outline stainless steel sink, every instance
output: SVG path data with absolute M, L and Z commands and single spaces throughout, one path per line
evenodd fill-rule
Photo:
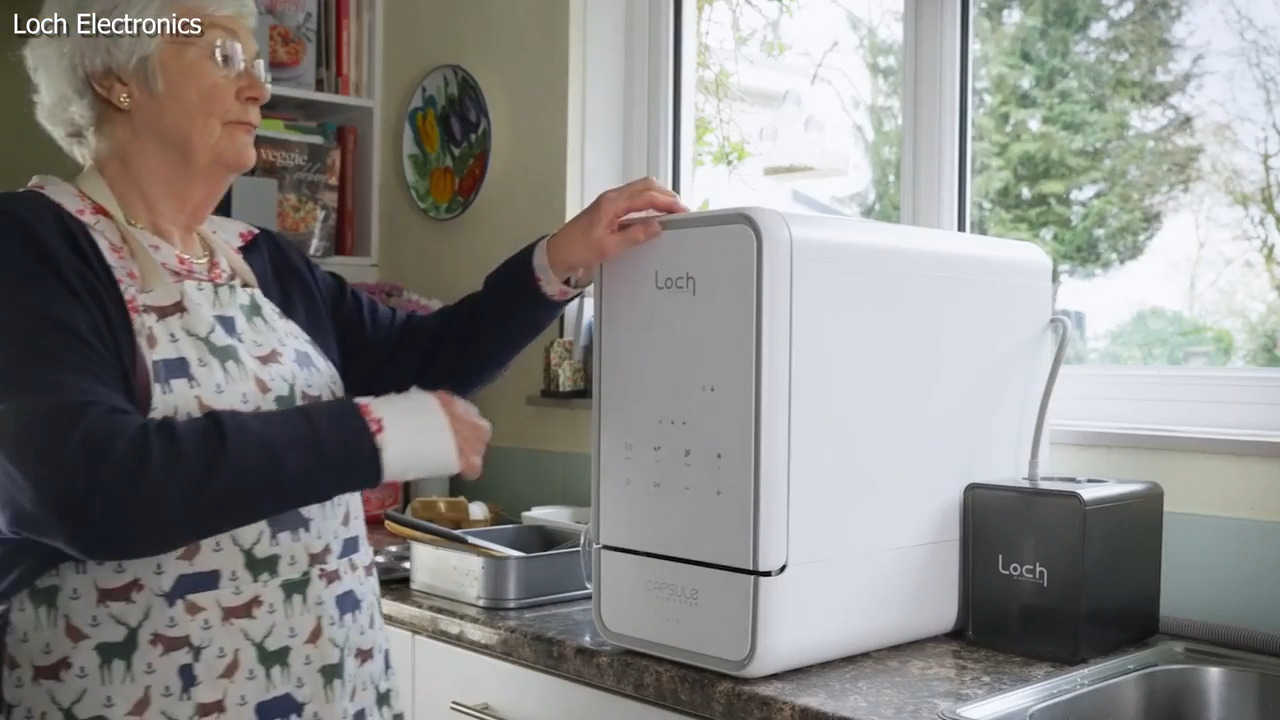
M 1236 652 L 1198 643 L 1171 641 L 1009 691 L 945 710 L 939 715 L 946 720 L 1275 720 L 1280 717 L 1280 658 Z

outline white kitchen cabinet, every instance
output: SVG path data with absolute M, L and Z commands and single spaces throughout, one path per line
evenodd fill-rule
M 408 631 L 387 625 L 388 645 L 391 664 L 394 670 L 401 707 L 405 718 L 414 719 L 414 644 L 415 636 Z
M 569 720 L 577 718 L 607 718 L 611 720 L 689 720 L 689 716 L 660 708 L 418 635 L 414 640 L 414 703 L 412 720 Z

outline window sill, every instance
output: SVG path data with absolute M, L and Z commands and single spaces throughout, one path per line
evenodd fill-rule
M 1177 427 L 1143 427 L 1100 423 L 1060 422 L 1052 425 L 1049 430 L 1049 440 L 1055 444 L 1204 453 L 1256 457 L 1280 457 L 1280 433 Z
M 591 410 L 593 406 L 591 398 L 550 398 L 544 397 L 538 394 L 531 394 L 526 397 L 526 406 L 544 407 L 575 410 Z
M 1066 445 L 1124 448 L 1216 454 L 1256 457 L 1280 457 L 1280 433 L 1229 431 L 1202 428 L 1140 427 L 1097 423 L 1059 422 L 1049 427 L 1049 438 L 1052 443 Z M 530 406 L 574 410 L 591 410 L 594 406 L 591 398 L 547 398 L 537 394 L 526 396 L 526 404 Z

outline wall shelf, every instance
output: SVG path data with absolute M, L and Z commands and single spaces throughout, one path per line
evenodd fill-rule
M 307 90 L 300 88 L 278 85 L 272 88 L 272 101 L 279 107 L 314 109 L 318 108 L 323 111 L 341 113 L 361 109 L 371 109 L 375 107 L 375 100 L 371 97 L 361 97 Z
M 287 86 L 277 82 L 272 89 L 272 95 L 264 107 L 264 113 L 286 114 L 304 121 L 338 123 L 356 128 L 353 198 L 355 211 L 354 247 L 351 255 L 317 259 L 317 265 L 342 275 L 352 282 L 377 281 L 380 231 L 379 226 L 379 201 L 382 170 L 381 155 L 381 108 L 383 104 L 381 77 L 381 52 L 375 51 L 382 41 L 385 0 L 350 0 L 353 6 L 358 5 L 368 19 L 363 25 L 365 46 L 370 50 L 362 55 L 365 65 L 364 96 L 345 95 Z

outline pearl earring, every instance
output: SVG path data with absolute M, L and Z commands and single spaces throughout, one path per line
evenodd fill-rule
M 131 96 L 126 92 L 122 93 L 118 96 L 118 101 L 122 108 L 127 109 L 131 102 Z

